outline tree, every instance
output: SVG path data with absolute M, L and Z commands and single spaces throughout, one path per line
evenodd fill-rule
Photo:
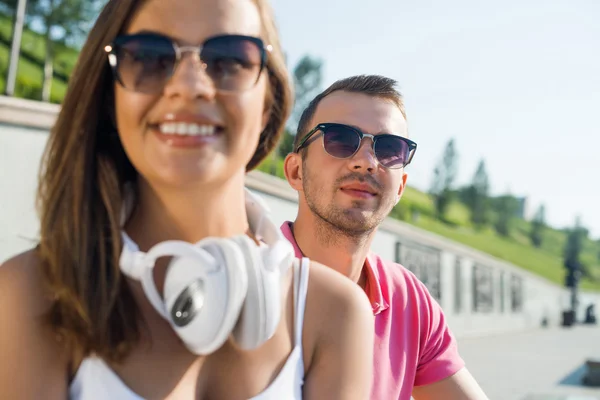
M 323 77 L 323 60 L 313 57 L 309 55 L 305 55 L 297 63 L 293 71 L 293 77 L 295 89 L 295 100 L 294 109 L 290 121 L 294 131 L 297 127 L 301 114 L 318 92 L 322 90 L 321 86 Z
M 4 94 L 10 96 L 14 95 L 19 58 L 22 38 L 22 34 L 25 23 L 25 19 L 26 3 L 22 3 L 18 8 L 18 0 L 0 0 L 0 15 L 11 16 L 11 36 L 9 41 L 10 45 L 10 52 L 5 66 L 3 59 L 0 63 L 0 70 L 3 74 L 6 71 Z
M 42 101 L 49 101 L 54 70 L 54 60 L 59 50 L 57 43 L 61 42 L 74 44 L 81 42 L 82 38 L 86 35 L 91 23 L 96 17 L 106 0 L 28 0 L 28 8 L 29 20 L 38 22 L 41 26 L 45 49 L 44 72 L 42 91 Z
M 19 0 L 0 0 L 0 14 L 10 15 L 14 15 L 15 9 L 16 11 L 17 5 Z
M 438 165 L 434 170 L 434 177 L 430 193 L 433 197 L 436 214 L 438 219 L 442 220 L 446 220 L 446 214 L 448 207 L 453 199 L 454 195 L 453 187 L 458 171 L 458 154 L 455 147 L 455 143 L 454 139 L 450 139 L 446 146 L 442 157 Z
M 489 180 L 485 166 L 485 162 L 482 158 L 479 163 L 470 186 L 468 186 L 464 192 L 463 197 L 464 202 L 470 210 L 471 214 L 471 221 L 475 227 L 479 229 L 489 222 L 489 201 L 488 197 L 489 189 Z
M 575 222 L 575 225 L 572 229 L 568 230 L 567 236 L 567 240 L 565 244 L 564 253 L 565 266 L 570 265 L 571 268 L 580 269 L 581 265 L 580 256 L 583 249 L 585 239 L 587 238 L 588 232 L 581 224 L 581 219 L 578 215 Z
M 287 125 L 288 126 L 283 133 L 278 145 L 277 151 L 273 155 L 274 157 L 278 156 L 284 158 L 289 153 L 293 151 L 293 144 L 298 123 L 302 113 L 309 103 L 321 90 L 323 61 L 306 54 L 298 62 L 293 70 L 293 77 L 295 89 L 295 95 L 294 108 Z
M 289 153 L 293 151 L 293 145 L 295 138 L 295 136 L 287 127 L 282 134 L 278 146 L 277 153 L 281 158 L 285 158 Z
M 574 312 L 577 308 L 578 302 L 578 297 L 577 293 L 580 277 L 585 274 L 589 276 L 589 272 L 586 267 L 581 261 L 581 255 L 583 248 L 584 242 L 589 232 L 582 225 L 579 215 L 576 219 L 574 228 L 568 230 L 567 239 L 564 250 L 564 266 L 566 269 L 566 273 L 565 286 L 571 288 L 571 308 Z
M 542 203 L 538 209 L 532 221 L 531 226 L 530 235 L 530 239 L 534 247 L 540 248 L 543 242 L 545 227 L 546 229 L 545 214 L 545 207 Z
M 497 233 L 505 237 L 509 236 L 516 211 L 518 207 L 518 202 L 516 198 L 508 194 L 498 197 L 494 202 L 494 208 L 497 213 L 497 217 L 494 226 Z

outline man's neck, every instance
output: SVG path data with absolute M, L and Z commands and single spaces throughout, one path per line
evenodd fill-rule
M 292 233 L 303 255 L 337 271 L 351 279 L 365 289 L 366 279 L 363 269 L 375 231 L 360 237 L 349 236 L 329 223 L 311 215 L 309 218 L 303 218 L 300 214 L 292 226 Z

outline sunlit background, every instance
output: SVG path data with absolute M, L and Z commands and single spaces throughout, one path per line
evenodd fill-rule
M 296 84 L 296 108 L 278 148 L 259 168 L 265 174 L 282 177 L 281 161 L 290 148 L 299 111 L 317 93 L 339 78 L 365 73 L 386 75 L 397 80 L 406 102 L 410 135 L 420 146 L 409 170 L 409 189 L 390 217 L 485 253 L 531 273 L 565 292 L 580 291 L 600 300 L 600 183 L 599 172 L 600 126 L 600 2 L 593 0 L 508 0 L 500 2 L 460 1 L 375 0 L 371 2 L 355 0 L 272 0 L 290 71 Z M 105 0 L 28 0 L 24 15 L 24 29 L 18 42 L 18 0 L 0 0 L 0 92 L 7 97 L 60 104 L 80 47 Z M 474 375 L 500 400 L 561 399 L 524 391 L 501 392 L 508 381 L 542 382 L 548 396 L 561 384 L 570 386 L 559 393 L 578 392 L 573 380 L 586 358 L 600 357 L 600 331 L 567 330 L 556 327 L 557 331 L 525 332 L 496 339 L 468 337 L 459 341 Z M 545 352 L 559 351 L 544 368 L 514 375 L 506 354 L 511 351 L 525 363 Z M 19 171 L 0 172 L 0 191 L 11 191 L 12 175 Z M 591 399 L 600 399 L 600 388 L 581 391 Z M 0 108 L 0 143 L 9 143 L 2 136 L 5 109 Z M 9 220 L 10 209 L 2 206 L 0 225 Z M 18 57 L 11 59 L 11 45 L 20 42 Z M 585 322 L 584 312 L 575 314 L 576 321 Z M 0 154 L 9 159 L 7 146 Z

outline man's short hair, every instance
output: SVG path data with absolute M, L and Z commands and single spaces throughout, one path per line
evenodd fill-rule
M 308 125 L 312 119 L 320 102 L 326 97 L 336 91 L 344 91 L 354 93 L 362 93 L 374 97 L 386 99 L 392 101 L 400 110 L 406 120 L 406 113 L 402 95 L 396 88 L 398 82 L 393 79 L 379 75 L 358 75 L 338 80 L 314 98 L 303 112 L 300 118 L 294 142 L 294 151 L 303 137 L 312 127 Z

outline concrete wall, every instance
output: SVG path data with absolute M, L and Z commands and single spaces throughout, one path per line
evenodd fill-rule
M 46 142 L 49 127 L 53 123 L 58 107 L 50 104 L 32 102 L 0 96 L 0 263 L 10 256 L 30 247 L 37 234 L 37 217 L 34 207 L 34 196 L 40 159 Z
M 465 246 L 399 221 L 388 219 L 382 225 L 373 243 L 373 250 L 386 259 L 398 261 L 413 271 L 423 280 L 438 299 L 453 330 L 458 337 L 493 334 L 537 328 L 545 318 L 550 325 L 559 325 L 562 311 L 568 306 L 569 296 L 563 288 L 517 267 Z M 47 132 L 59 107 L 39 103 L 0 97 L 0 263 L 15 254 L 31 246 L 37 236 L 37 218 L 34 208 L 34 198 L 40 158 L 47 138 Z M 295 217 L 297 206 L 297 194 L 282 180 L 260 173 L 250 173 L 247 178 L 247 186 L 265 199 L 271 208 L 274 222 L 280 224 Z M 582 307 L 592 302 L 600 309 L 600 294 L 583 293 L 580 298 Z

